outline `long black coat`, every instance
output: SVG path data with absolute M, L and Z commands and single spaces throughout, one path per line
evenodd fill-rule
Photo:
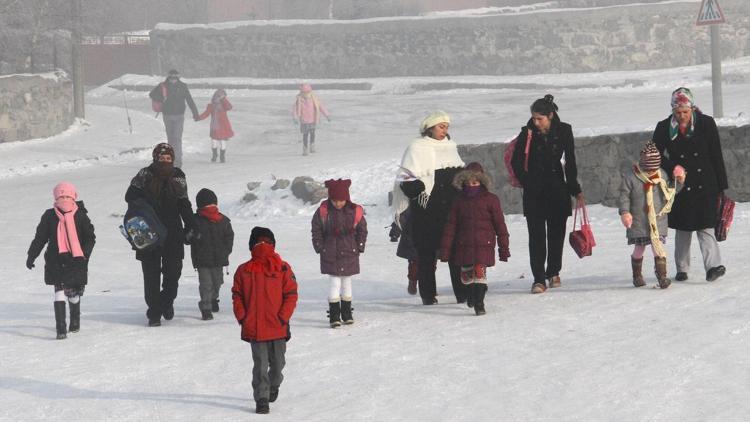
M 84 258 L 73 258 L 70 253 L 60 254 L 57 241 L 57 230 L 59 219 L 52 207 L 45 211 L 37 227 L 35 236 L 28 250 L 27 254 L 32 260 L 37 258 L 46 244 L 47 246 L 44 256 L 45 262 L 45 284 L 49 285 L 62 284 L 67 287 L 75 287 L 87 285 L 87 272 L 88 264 L 95 242 L 94 228 L 88 216 L 83 202 L 77 201 L 78 209 L 74 217 L 76 229 Z
M 662 167 L 672 179 L 673 168 L 678 164 L 686 170 L 686 178 L 684 187 L 676 196 L 671 212 L 668 217 L 668 224 L 670 228 L 687 231 L 692 231 L 715 227 L 718 195 L 729 187 L 716 123 L 712 117 L 696 112 L 695 130 L 690 138 L 680 135 L 674 140 L 669 139 L 669 130 L 671 116 L 657 124 L 653 136 L 653 140 L 661 154 Z
M 450 214 L 453 201 L 458 192 L 452 185 L 453 177 L 464 168 L 457 167 L 435 170 L 434 183 L 426 208 L 422 208 L 417 202 L 417 197 L 425 189 L 423 181 L 418 180 L 401 183 L 401 189 L 410 200 L 411 216 L 410 214 L 412 239 L 417 250 L 439 250 L 445 225 Z
M 195 229 L 200 235 L 200 239 L 193 241 L 191 245 L 191 253 L 192 263 L 194 268 L 213 268 L 227 266 L 229 265 L 228 258 L 232 251 L 234 238 L 234 234 L 230 219 L 225 216 L 218 222 L 213 222 L 202 216 L 196 213 L 194 219 L 196 225 Z
M 571 215 L 571 198 L 581 192 L 581 188 L 577 179 L 577 169 L 572 128 L 569 124 L 563 122 L 555 115 L 548 134 L 544 136 L 535 126 L 531 120 L 521 129 L 511 162 L 515 174 L 523 188 L 523 214 L 527 216 L 551 218 Z M 528 171 L 524 170 L 525 150 L 528 130 L 532 130 L 531 146 L 529 152 Z M 565 165 L 560 162 L 564 153 Z
M 153 88 L 149 95 L 152 100 L 162 102 L 162 113 L 165 115 L 184 115 L 186 108 L 186 102 L 189 107 L 194 117 L 199 115 L 197 108 L 186 84 L 179 80 L 173 84 L 166 80 Z M 165 101 L 161 87 L 163 83 L 167 88 L 167 97 Z
M 136 251 L 136 259 L 141 260 L 163 256 L 183 259 L 185 234 L 183 224 L 189 229 L 195 226 L 191 203 L 188 197 L 185 175 L 181 169 L 174 167 L 171 177 L 161 182 L 159 194 L 155 195 L 150 187 L 154 182 L 156 178 L 152 169 L 153 165 L 141 169 L 137 175 L 133 178 L 125 196 L 125 201 L 129 202 L 139 198 L 145 199 L 154 209 L 167 230 L 167 238 L 162 248 L 156 248 L 150 251 Z

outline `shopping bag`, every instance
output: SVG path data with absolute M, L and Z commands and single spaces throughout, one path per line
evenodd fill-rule
M 733 221 L 733 216 L 735 205 L 735 201 L 723 194 L 719 198 L 718 202 L 717 219 L 715 227 L 715 236 L 717 241 L 722 241 L 726 240 L 730 228 Z
M 569 242 L 579 258 L 592 255 L 593 247 L 597 245 L 589 222 L 585 204 L 581 207 L 576 207 L 574 215 L 574 222 L 573 229 L 569 236 Z M 580 229 L 576 229 L 578 221 L 578 210 L 581 209 Z

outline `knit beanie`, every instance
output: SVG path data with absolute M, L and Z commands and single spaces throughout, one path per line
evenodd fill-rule
M 424 133 L 428 129 L 440 123 L 446 123 L 450 124 L 450 118 L 448 114 L 443 111 L 436 111 L 425 117 L 420 126 L 420 133 Z
M 680 107 L 691 107 L 691 108 L 695 106 L 694 102 L 694 98 L 692 92 L 687 88 L 681 87 L 672 92 L 671 103 L 672 110 L 676 109 Z
M 198 208 L 202 208 L 208 205 L 217 205 L 218 201 L 217 197 L 215 193 L 209 189 L 203 188 L 197 193 L 196 198 L 196 204 Z
M 349 188 L 351 184 L 351 180 L 347 179 L 329 179 L 324 182 L 325 186 L 328 190 L 328 195 L 329 199 L 337 201 L 350 201 Z
M 270 229 L 263 227 L 255 226 L 251 231 L 249 242 L 249 246 L 250 250 L 262 239 L 266 240 L 275 245 L 275 238 L 273 233 Z
M 655 144 L 650 140 L 641 151 L 640 154 L 639 167 L 644 171 L 654 171 L 659 169 L 661 165 L 661 157 L 659 152 Z
M 176 70 L 176 69 L 172 69 L 168 71 L 168 76 L 173 77 L 179 77 L 180 75 L 179 71 Z
M 71 196 L 74 200 L 77 199 L 77 192 L 75 187 L 72 183 L 68 182 L 59 182 L 53 189 L 53 193 L 55 201 L 62 196 Z
M 160 143 L 155 146 L 152 152 L 152 158 L 154 162 L 158 162 L 159 156 L 166 155 L 170 155 L 174 162 L 175 153 L 173 147 L 167 143 Z

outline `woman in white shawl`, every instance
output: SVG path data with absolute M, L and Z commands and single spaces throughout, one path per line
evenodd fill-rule
M 451 209 L 453 199 L 456 193 L 452 185 L 453 177 L 464 167 L 464 163 L 458 154 L 456 143 L 450 139 L 448 132 L 450 124 L 450 118 L 445 112 L 437 111 L 426 117 L 420 125 L 421 137 L 413 140 L 404 153 L 394 188 L 394 205 L 395 221 L 399 222 L 399 215 L 411 205 L 411 214 L 409 222 L 412 226 L 413 240 L 418 256 L 418 278 L 419 292 L 424 305 L 437 304 L 435 275 L 437 258 L 444 226 Z M 460 268 L 449 264 L 453 290 L 458 303 L 466 302 L 465 288 L 460 280 Z

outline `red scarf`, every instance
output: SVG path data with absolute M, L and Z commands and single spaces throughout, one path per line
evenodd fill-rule
M 251 251 L 252 259 L 247 263 L 246 270 L 249 272 L 261 272 L 266 275 L 270 275 L 281 270 L 282 264 L 282 258 L 274 251 L 274 245 L 266 242 L 260 242 L 255 245 Z
M 219 211 L 217 205 L 208 205 L 203 207 L 198 210 L 198 214 L 204 217 L 210 221 L 215 223 L 220 221 L 223 219 L 223 215 Z

